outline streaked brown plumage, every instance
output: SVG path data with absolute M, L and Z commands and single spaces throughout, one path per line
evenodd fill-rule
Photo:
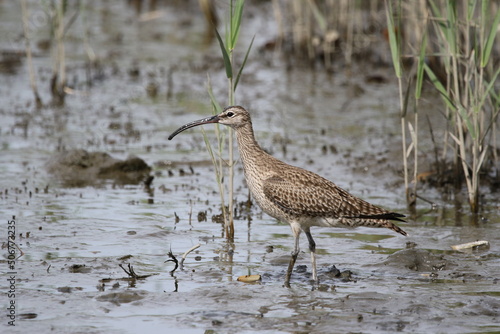
M 299 235 L 303 230 L 308 238 L 311 256 L 313 279 L 317 282 L 317 275 L 315 253 L 315 243 L 310 232 L 310 226 L 354 227 L 358 226 L 385 227 L 406 236 L 408 234 L 391 221 L 402 221 L 403 215 L 380 208 L 350 194 L 330 181 L 310 171 L 289 165 L 275 158 L 264 151 L 255 140 L 250 115 L 245 109 L 239 106 L 228 107 L 220 114 L 186 124 L 170 135 L 169 140 L 184 130 L 199 125 L 211 123 L 219 123 L 232 127 L 235 131 L 246 180 L 252 195 L 264 212 L 277 219 L 290 224 L 295 238 L 295 245 L 285 281 L 285 285 L 289 286 L 289 281 L 299 250 Z

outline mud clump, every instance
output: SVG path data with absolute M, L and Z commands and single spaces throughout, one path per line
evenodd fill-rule
M 420 249 L 406 249 L 397 252 L 389 256 L 389 257 L 384 263 L 385 265 L 404 266 L 404 267 L 414 271 L 439 271 L 449 267 L 451 265 L 450 261 L 446 260 L 443 255 L 436 255 L 426 250 Z
M 147 292 L 143 291 L 124 291 L 120 292 L 114 292 L 102 295 L 95 298 L 99 301 L 112 303 L 118 306 L 118 305 L 138 301 L 145 298 L 147 296 Z
M 88 152 L 82 149 L 78 149 L 59 153 L 49 159 L 46 165 L 47 171 L 54 176 L 62 181 L 66 186 L 75 187 L 79 187 L 97 184 L 101 183 L 106 180 L 113 180 L 117 185 L 134 184 L 138 184 L 144 181 L 150 177 L 151 168 L 140 158 L 132 156 L 124 160 L 115 159 L 105 152 Z
M 70 273 L 89 273 L 93 270 L 91 268 L 87 267 L 85 266 L 87 265 L 77 264 L 73 264 L 73 265 L 68 268 L 70 269 L 68 269 Z
M 332 267 L 328 269 L 326 273 L 328 276 L 336 278 L 340 278 L 343 282 L 356 282 L 351 271 L 350 270 L 342 271 L 338 270 L 335 265 L 332 265 Z

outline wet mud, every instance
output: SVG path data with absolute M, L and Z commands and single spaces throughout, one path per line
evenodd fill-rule
M 406 238 L 384 229 L 354 229 L 312 228 L 317 247 L 318 285 L 311 283 L 310 255 L 304 237 L 289 289 L 282 286 L 294 241 L 289 226 L 267 216 L 251 201 L 238 163 L 235 180 L 236 219 L 234 242 L 225 241 L 217 183 L 201 131 L 194 128 L 172 143 L 166 137 L 180 125 L 211 113 L 205 82 L 209 72 L 216 96 L 224 102 L 227 89 L 224 69 L 217 44 L 204 44 L 206 26 L 195 5 L 164 3 L 158 19 L 150 20 L 129 3 L 103 3 L 90 10 L 89 23 L 94 29 L 91 42 L 100 59 L 98 66 L 82 60 L 82 41 L 77 32 L 68 31 L 68 74 L 70 90 L 62 105 L 53 105 L 50 93 L 51 53 L 44 45 L 51 28 L 42 24 L 34 38 L 35 60 L 43 108 L 37 108 L 33 101 L 22 43 L 8 34 L 1 36 L 2 59 L 0 77 L 1 156 L 0 211 L 2 222 L 1 292 L 15 288 L 15 298 L 0 297 L 3 310 L 15 299 L 16 327 L 9 326 L 6 316 L 0 322 L 1 333 L 165 333 L 299 333 L 362 332 L 371 333 L 414 332 L 499 333 L 500 222 L 498 194 L 492 189 L 484 188 L 480 215 L 469 215 L 465 192 L 443 194 L 424 183 L 418 191 L 430 202 L 418 201 L 416 213 L 407 212 L 401 169 L 397 87 L 390 65 L 362 63 L 345 70 L 341 61 L 328 72 L 288 63 L 280 54 L 264 48 L 274 30 L 271 4 L 264 1 L 249 7 L 250 14 L 241 33 L 241 45 L 247 45 L 255 34 L 256 53 L 251 53 L 237 92 L 237 101 L 251 111 L 257 139 L 264 149 L 286 162 L 317 172 L 355 195 L 408 217 L 400 226 L 411 235 Z M 22 32 L 16 2 L 1 2 L 0 18 L 14 34 Z M 464 252 L 452 250 L 451 246 L 478 240 L 487 240 L 490 246 Z M 424 101 L 434 126 L 443 126 L 436 99 Z M 15 264 L 9 269 L 7 236 L 11 225 L 15 226 Z M 236 280 L 243 275 L 261 275 L 260 281 L 247 283 Z M 204 126 L 210 142 L 217 144 L 211 127 Z M 33 2 L 29 2 L 34 14 L 45 13 Z M 424 139 L 421 147 L 433 145 Z M 6 281 L 15 271 L 13 283 Z M 169 252 L 180 262 L 177 267 Z M 428 134 L 422 124 L 423 138 Z

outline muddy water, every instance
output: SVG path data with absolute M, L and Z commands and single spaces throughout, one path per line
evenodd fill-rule
M 217 96 L 224 102 L 226 87 L 216 44 L 204 45 L 205 25 L 195 5 L 172 4 L 159 8 L 159 18 L 151 20 L 125 4 L 104 3 L 84 10 L 91 36 L 91 44 L 101 61 L 100 67 L 87 70 L 82 39 L 83 27 L 76 26 L 67 33 L 68 79 L 73 91 L 62 108 L 50 106 L 49 86 L 51 53 L 39 46 L 51 36 L 41 8 L 32 2 L 33 45 L 40 91 L 46 107 L 36 111 L 32 105 L 25 57 L 0 74 L 1 155 L 2 283 L 2 292 L 14 288 L 16 296 L 1 295 L 3 315 L 13 299 L 16 306 L 15 327 L 8 326 L 8 317 L 1 316 L 2 331 L 51 333 L 149 333 L 352 332 L 499 332 L 500 234 L 497 195 L 485 190 L 484 207 L 479 219 L 469 216 L 466 203 L 424 187 L 420 193 L 438 205 L 435 209 L 420 201 L 417 215 L 400 225 L 411 235 L 406 239 L 387 230 L 360 228 L 356 230 L 316 228 L 312 231 L 318 246 L 319 286 L 312 286 L 306 240 L 289 290 L 282 285 L 293 241 L 288 225 L 274 221 L 254 206 L 237 220 L 234 244 L 225 242 L 222 225 L 211 220 L 220 213 L 216 182 L 200 130 L 191 130 L 168 142 L 166 136 L 180 125 L 210 112 L 204 83 L 209 72 Z M 250 14 L 241 38 L 243 46 L 256 34 L 256 46 L 236 99 L 251 110 L 259 143 L 279 158 L 317 172 L 364 199 L 406 214 L 402 182 L 396 86 L 391 78 L 391 67 L 363 65 L 346 72 L 340 67 L 331 75 L 298 66 L 288 72 L 280 55 L 257 51 L 275 32 L 269 3 L 247 8 Z M 56 175 L 47 173 L 46 163 L 60 151 L 74 149 L 106 152 L 119 160 L 135 154 L 153 167 L 154 180 L 149 188 L 142 184 L 122 184 L 112 179 L 97 179 L 78 187 L 69 187 Z M 14 2 L 1 2 L 0 18 L 7 31 L 1 37 L 1 51 L 22 51 L 20 9 Z M 450 250 L 451 245 L 477 240 L 488 240 L 491 247 L 462 253 Z M 9 268 L 7 247 L 8 226 L 16 226 L 15 263 Z M 178 258 L 197 243 L 201 246 L 186 257 L 183 268 L 170 273 L 174 266 L 166 254 L 171 250 Z M 235 182 L 238 203 L 247 200 L 248 193 L 239 167 Z M 152 276 L 131 281 L 119 265 L 131 264 L 136 274 Z M 251 284 L 237 282 L 238 275 L 261 274 L 262 282 Z M 377 73 L 389 79 L 385 83 L 367 84 L 366 73 Z M 431 99 L 428 112 L 438 127 L 440 121 Z M 145 87 L 152 83 L 158 86 L 158 95 L 150 98 Z M 350 276 L 339 278 L 334 267 Z M 14 274 L 14 285 L 6 280 Z

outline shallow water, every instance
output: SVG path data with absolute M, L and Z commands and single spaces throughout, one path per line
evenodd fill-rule
M 210 113 L 205 85 L 207 72 L 211 75 L 216 95 L 223 101 L 226 89 L 218 47 L 202 45 L 205 26 L 195 6 L 164 5 L 157 20 L 139 22 L 141 17 L 131 6 L 106 3 L 87 9 L 93 46 L 103 62 L 90 87 L 85 84 L 85 61 L 79 29 L 70 30 L 68 41 L 68 76 L 76 93 L 67 97 L 65 107 L 46 107 L 36 111 L 32 106 L 25 57 L 13 73 L 1 73 L 1 194 L 2 240 L 7 240 L 7 221 L 15 216 L 17 260 L 9 270 L 6 250 L 3 246 L 2 273 L 15 272 L 15 298 L 2 297 L 3 310 L 15 299 L 16 307 L 16 327 L 10 327 L 4 316 L 0 327 L 11 332 L 94 333 L 174 332 L 187 333 L 410 332 L 500 332 L 499 319 L 500 236 L 497 194 L 485 191 L 484 208 L 478 219 L 470 216 L 467 203 L 445 197 L 425 186 L 420 193 L 437 204 L 436 210 L 419 201 L 417 216 L 399 225 L 411 235 L 407 239 L 384 229 L 359 228 L 355 230 L 319 228 L 312 229 L 318 248 L 319 286 L 311 286 L 309 258 L 305 237 L 289 290 L 282 286 L 293 242 L 289 227 L 272 219 L 254 206 L 236 222 L 235 243 L 225 242 L 222 225 L 212 221 L 212 216 L 221 213 L 213 170 L 199 128 L 183 133 L 169 143 L 167 136 L 180 125 Z M 401 168 L 397 90 L 390 67 L 353 66 L 352 75 L 339 68 L 331 75 L 299 66 L 288 72 L 279 55 L 257 51 L 274 30 L 267 2 L 248 9 L 251 14 L 242 37 L 243 50 L 255 33 L 256 47 L 238 90 L 237 101 L 251 110 L 257 137 L 262 146 L 284 161 L 318 172 L 357 196 L 398 212 L 406 213 Z M 155 169 L 151 191 L 140 185 L 117 185 L 110 179 L 83 187 L 66 187 L 57 177 L 46 173 L 45 164 L 58 150 L 75 148 L 107 152 L 118 159 L 137 154 Z M 48 81 L 51 65 L 49 52 L 35 48 L 35 62 L 43 101 L 49 104 Z M 20 33 L 18 5 L 13 2 L 1 2 L 0 18 L 12 32 Z M 488 240 L 491 247 L 467 253 L 452 251 L 449 246 L 477 240 Z M 201 246 L 186 258 L 183 269 L 170 274 L 174 263 L 166 261 L 170 249 L 178 258 L 197 243 Z M 249 197 L 240 167 L 236 169 L 236 195 L 239 203 Z M 23 45 L 9 34 L 2 35 L 1 50 L 23 50 Z M 390 80 L 384 84 L 366 84 L 365 73 L 380 72 Z M 132 282 L 118 265 L 130 263 L 138 275 L 153 275 Z M 34 42 L 48 38 L 49 27 L 31 17 L 38 24 Z M 250 284 L 237 281 L 237 276 L 260 273 L 262 282 Z M 145 87 L 153 80 L 159 84 L 160 94 L 155 98 L 148 97 Z M 349 281 L 330 274 L 333 264 L 340 270 L 353 272 Z M 30 2 L 33 15 L 43 13 L 43 9 Z M 2 279 L 1 291 L 8 291 L 7 279 Z M 136 66 L 141 70 L 138 76 L 129 75 Z M 206 211 L 207 221 L 198 219 L 199 214 Z M 437 127 L 441 120 L 430 110 Z M 171 82 L 165 73 L 171 70 Z

